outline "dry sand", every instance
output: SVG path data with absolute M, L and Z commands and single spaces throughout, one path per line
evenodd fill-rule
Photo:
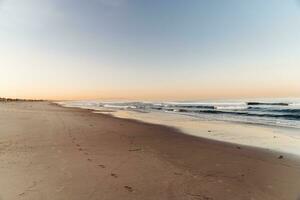
M 197 138 L 183 134 L 171 128 L 137 122 L 132 120 L 120 119 L 104 115 L 92 113 L 86 110 L 60 107 L 47 102 L 20 102 L 16 103 L 0 103 L 0 200 L 18 199 L 39 200 L 116 200 L 120 199 L 157 200 L 163 199 L 178 200 L 192 199 L 199 200 L 273 200 L 278 199 L 295 200 L 300 198 L 300 160 L 295 156 L 283 154 L 283 159 L 278 159 L 280 153 L 248 147 L 234 145 Z

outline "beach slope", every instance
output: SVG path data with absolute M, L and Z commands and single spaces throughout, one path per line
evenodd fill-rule
M 212 141 L 183 134 L 174 129 L 162 126 L 147 124 L 131 120 L 115 118 L 107 115 L 97 114 L 87 110 L 60 107 L 49 102 L 12 102 L 0 104 L 0 199 L 7 200 L 19 199 L 36 200 L 94 200 L 98 199 L 105 200 L 127 199 L 150 200 L 194 200 L 276 200 L 297 200 L 300 196 L 300 163 L 296 156 L 288 155 L 264 150 Z

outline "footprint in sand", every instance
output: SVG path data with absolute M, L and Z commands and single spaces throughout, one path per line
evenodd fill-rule
M 87 160 L 90 162 L 92 162 L 92 159 L 88 158 Z
M 182 175 L 182 173 L 174 172 L 174 176 L 175 175 L 179 176 Z
M 139 148 L 136 148 L 132 149 L 127 150 L 131 152 L 137 151 L 141 151 L 143 149 Z
M 111 173 L 111 176 L 115 178 L 118 178 L 118 175 L 113 173 Z
M 125 189 L 129 192 L 133 192 L 133 188 L 129 186 L 124 186 Z
M 103 165 L 97 165 L 102 168 L 107 168 Z

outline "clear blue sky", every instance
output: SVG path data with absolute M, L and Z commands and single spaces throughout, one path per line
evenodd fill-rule
M 187 0 L 77 0 L 0 0 L 0 96 L 48 98 L 127 98 L 150 99 L 194 99 L 207 98 L 272 97 L 300 96 L 300 2 L 295 0 Z

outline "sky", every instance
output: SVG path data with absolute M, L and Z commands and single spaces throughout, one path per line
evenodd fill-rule
M 188 100 L 226 98 L 276 97 L 300 97 L 300 1 L 293 0 L 150 0 L 23 0 L 0 0 L 0 96 L 24 98 L 63 99 L 173 99 Z

